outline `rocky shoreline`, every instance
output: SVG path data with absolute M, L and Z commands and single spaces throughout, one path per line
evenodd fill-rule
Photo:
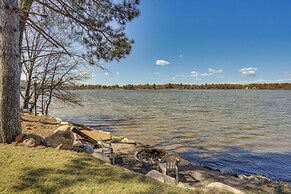
M 60 119 L 41 116 L 35 116 L 24 113 L 22 115 L 22 122 L 23 134 L 20 134 L 16 139 L 17 144 L 32 147 L 42 145 L 52 147 L 59 149 L 67 149 L 80 152 L 85 152 L 104 161 L 106 163 L 113 162 L 106 155 L 102 154 L 102 148 L 99 141 L 101 136 L 106 143 L 110 143 L 116 157 L 114 164 L 137 173 L 146 175 L 168 184 L 175 184 L 175 179 L 171 176 L 164 176 L 156 170 L 156 166 L 154 162 L 146 162 L 140 159 L 138 153 L 142 153 L 143 150 L 156 149 L 156 148 L 136 142 L 120 136 L 114 136 L 107 132 L 97 130 L 77 124 L 65 122 Z M 276 182 L 265 177 L 256 175 L 248 176 L 243 175 L 233 176 L 218 171 L 214 171 L 199 165 L 195 165 L 183 159 L 178 165 L 179 171 L 179 182 L 178 186 L 190 190 L 200 190 L 213 193 L 214 192 L 226 191 L 232 193 L 291 193 L 291 187 L 288 183 Z M 160 157 L 168 151 L 160 149 L 163 153 L 157 157 Z

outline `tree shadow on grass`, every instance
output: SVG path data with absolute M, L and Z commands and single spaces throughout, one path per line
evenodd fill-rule
M 32 168 L 22 168 L 22 173 L 17 182 L 16 181 L 12 187 L 12 191 L 19 192 L 50 193 L 77 193 L 81 191 L 83 193 L 113 193 L 109 189 L 115 188 L 119 191 L 131 189 L 132 185 L 137 184 L 143 184 L 142 188 L 138 188 L 137 191 L 142 190 L 142 193 L 154 193 L 157 191 L 163 191 L 160 185 L 147 177 L 142 176 L 128 172 L 120 168 L 114 168 L 111 166 L 102 164 L 93 157 L 83 156 L 84 157 L 79 157 L 69 160 L 67 164 L 61 167 L 54 168 L 50 167 Z M 108 187 L 108 192 L 105 192 Z

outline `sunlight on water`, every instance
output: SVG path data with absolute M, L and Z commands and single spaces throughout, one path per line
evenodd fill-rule
M 247 174 L 254 173 L 265 175 L 278 180 L 291 181 L 291 91 L 231 91 L 226 91 L 75 91 L 83 100 L 83 107 L 71 107 L 58 103 L 54 104 L 51 109 L 51 115 L 87 125 L 99 129 L 112 132 L 117 135 L 122 135 L 140 142 L 165 148 L 180 153 L 186 158 L 193 162 L 234 174 L 243 173 Z M 210 157 L 203 157 L 206 153 Z

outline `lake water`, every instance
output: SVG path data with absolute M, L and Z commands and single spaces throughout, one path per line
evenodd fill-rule
M 261 91 L 239 90 L 206 90 L 184 91 L 75 91 L 82 99 L 83 107 L 72 107 L 59 103 L 52 105 L 50 115 L 111 132 L 116 135 L 121 135 L 142 143 L 164 148 L 180 153 L 182 157 L 194 163 L 209 167 L 209 168 L 233 174 L 261 174 L 276 180 L 291 182 L 291 91 Z

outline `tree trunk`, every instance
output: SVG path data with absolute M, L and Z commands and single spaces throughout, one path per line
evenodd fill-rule
M 31 99 L 32 95 L 31 94 L 32 76 L 33 72 L 33 68 L 34 62 L 31 62 L 30 60 L 30 62 L 27 78 L 27 84 L 25 92 L 25 94 L 23 102 L 23 109 L 28 109 L 29 107 L 29 103 Z
M 23 12 L 24 11 L 21 16 L 21 19 L 19 23 L 19 29 L 20 33 L 19 38 L 20 39 L 19 44 L 19 48 L 21 49 L 23 37 L 23 35 L 25 28 L 25 24 L 29 16 L 29 12 L 33 3 L 33 0 L 20 0 L 19 3 L 19 10 L 20 8 Z
M 20 70 L 19 63 L 20 65 L 19 44 L 19 27 L 18 4 L 18 0 L 0 0 L 0 143 L 11 143 L 17 134 L 21 133 L 20 116 Z

